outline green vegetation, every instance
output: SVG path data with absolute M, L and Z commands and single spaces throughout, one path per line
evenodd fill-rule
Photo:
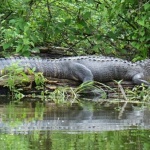
M 2 0 L 0 7 L 0 56 L 9 56 L 13 54 L 17 54 L 25 56 L 29 56 L 33 51 L 39 52 L 39 46 L 56 46 L 69 49 L 66 53 L 74 55 L 89 54 L 95 54 L 112 55 L 120 57 L 126 57 L 134 61 L 149 57 L 150 41 L 150 32 L 149 19 L 150 7 L 149 0 L 138 1 L 136 0 L 110 0 L 68 0 L 57 1 L 53 0 L 40 0 L 42 1 L 34 0 Z M 86 89 L 94 88 L 98 89 L 102 93 L 102 97 L 106 98 L 106 93 L 100 86 L 87 84 L 81 86 L 75 89 L 68 87 L 58 89 L 53 92 L 49 92 L 45 90 L 45 79 L 42 74 L 33 72 L 35 70 L 28 70 L 29 75 L 33 75 L 36 85 L 36 89 L 40 89 L 42 98 L 43 99 L 49 95 L 48 99 L 52 99 L 56 102 L 60 103 L 71 98 L 76 99 L 78 94 L 82 92 Z M 16 87 L 16 85 L 23 84 L 27 85 L 26 83 L 30 82 L 29 76 L 24 73 L 22 68 L 18 68 L 16 63 L 6 71 L 10 73 L 7 74 L 8 79 L 5 85 L 13 92 L 16 99 L 20 99 L 24 96 L 22 92 L 22 87 Z M 144 98 L 144 101 L 147 101 L 149 96 L 149 91 L 145 88 L 141 86 L 142 91 L 140 93 L 135 89 L 132 91 L 128 91 L 129 95 L 132 95 L 132 100 L 135 100 Z M 126 99 L 123 91 L 122 93 L 124 98 Z
M 14 63 L 8 67 L 7 67 L 3 70 L 1 70 L 1 72 L 2 76 L 0 78 L 1 82 L 1 86 L 3 86 L 8 87 L 11 92 L 14 99 L 18 100 L 24 97 L 23 91 L 25 87 L 26 88 L 31 89 L 32 87 L 32 82 L 34 81 L 36 85 L 36 89 L 44 90 L 44 84 L 46 80 L 42 74 L 43 73 L 36 73 L 34 67 L 33 69 L 20 67 L 18 64 L 18 62 L 17 62 L 15 63 Z
M 19 67 L 17 63 L 16 63 L 12 64 L 12 65 L 8 67 L 4 70 L 3 71 L 4 75 L 6 73 L 8 73 L 0 78 L 4 81 L 5 78 L 7 78 L 5 84 L 4 82 L 4 86 L 8 87 L 12 93 L 12 95 L 13 95 L 15 99 L 20 99 L 24 97 L 24 95 L 19 91 L 23 90 L 20 88 L 16 88 L 17 83 L 18 84 L 22 84 L 23 86 L 23 83 L 28 82 L 29 82 L 29 78 L 28 77 L 24 72 L 22 67 Z
M 109 55 L 119 57 L 124 57 L 133 61 L 144 59 L 150 56 L 150 27 L 149 23 L 150 5 L 149 0 L 144 0 L 140 1 L 134 0 L 1 0 L 0 11 L 0 57 L 7 57 L 14 55 L 30 56 L 34 52 L 40 53 L 39 46 L 47 47 L 52 46 L 67 49 L 66 54 L 73 55 L 84 55 L 88 54 L 105 55 Z M 128 103 L 135 104 L 141 106 L 148 105 L 147 110 L 149 106 L 150 89 L 142 85 L 134 88 L 125 90 L 121 85 L 121 81 L 117 82 L 118 86 L 116 89 L 111 89 L 110 87 L 100 83 L 85 83 L 76 88 L 68 87 L 59 87 L 52 91 L 46 89 L 46 80 L 41 73 L 36 73 L 34 68 L 25 70 L 16 63 L 4 70 L 0 70 L 1 77 L 0 78 L 0 85 L 4 85 L 10 89 L 14 100 L 19 100 L 25 97 L 24 92 L 24 88 L 31 88 L 34 80 L 36 90 L 40 91 L 40 94 L 34 94 L 30 95 L 29 99 L 33 97 L 36 101 L 31 102 L 14 101 L 1 106 L 0 110 L 1 114 L 0 119 L 0 147 L 4 150 L 28 150 L 32 149 L 51 150 L 73 150 L 77 149 L 100 150 L 104 149 L 109 150 L 118 150 L 135 149 L 150 150 L 150 130 L 140 130 L 134 128 L 144 126 L 148 126 L 148 116 L 142 119 L 146 122 L 141 122 L 137 125 L 130 126 L 131 129 L 115 131 L 103 131 L 99 132 L 95 131 L 95 128 L 92 124 L 90 130 L 93 132 L 73 132 L 70 124 L 70 130 L 61 132 L 63 126 L 60 126 L 58 131 L 49 130 L 43 131 L 31 131 L 27 134 L 26 128 L 22 133 L 18 134 L 10 130 L 19 127 L 22 123 L 31 122 L 49 119 L 48 117 L 55 116 L 54 124 L 60 121 L 61 117 L 69 118 L 70 114 L 66 111 L 66 107 L 71 107 L 71 112 L 76 113 L 73 104 L 76 104 L 80 107 L 77 109 L 83 109 L 84 102 L 79 100 L 79 95 L 83 94 L 93 89 L 100 93 L 100 98 L 94 103 L 90 104 L 90 109 L 94 105 L 96 110 L 101 109 L 102 104 L 116 110 L 112 114 L 118 113 L 118 119 L 121 119 L 125 113 Z M 107 94 L 104 89 L 115 93 L 116 98 L 106 100 Z M 60 113 L 60 119 L 55 113 Z M 37 100 L 39 97 L 44 103 Z M 90 115 L 89 123 L 92 118 Z M 63 119 L 62 123 L 67 120 Z M 59 107 L 62 103 L 63 107 Z M 54 104 L 57 109 L 54 109 Z M 111 119 L 109 123 L 112 124 Z M 7 124 L 9 128 L 7 131 Z
M 2 50 L 0 55 L 6 56 L 11 54 L 18 53 L 22 55 L 29 56 L 32 50 L 38 51 L 38 46 L 47 45 L 66 47 L 69 48 L 68 54 L 69 53 L 78 55 L 83 54 L 99 54 L 120 56 L 124 56 L 127 54 L 129 58 L 134 58 L 134 60 L 145 58 L 149 55 L 150 41 L 150 32 L 149 19 L 150 7 L 149 0 L 138 1 L 136 0 L 120 0 L 122 1 L 116 0 L 88 0 L 86 1 L 82 0 L 78 1 L 74 0 L 64 0 L 60 1 L 50 0 L 40 0 L 42 1 L 34 0 L 25 0 L 21 1 L 15 0 L 2 0 L 0 7 L 0 45 Z
M 129 96 L 130 94 L 130 101 L 138 101 L 142 100 L 142 102 L 149 102 L 150 98 L 150 88 L 145 86 L 142 84 L 141 86 L 137 86 L 132 89 L 133 90 L 128 90 L 126 91 Z

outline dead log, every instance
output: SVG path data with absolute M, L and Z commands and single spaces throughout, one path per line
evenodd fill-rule
M 66 86 L 74 88 L 79 87 L 79 84 L 80 86 L 81 82 L 79 82 L 67 79 L 63 79 L 53 78 L 47 77 L 45 83 L 44 87 L 44 91 L 45 90 L 47 90 L 51 92 L 53 91 L 59 87 L 66 87 Z M 43 90 L 43 89 L 39 89 L 38 90 L 35 88 L 34 79 L 35 79 L 34 75 L 28 75 L 28 82 L 25 80 L 19 80 L 19 78 L 18 76 L 18 80 L 15 81 L 16 86 L 23 89 L 23 93 L 27 94 L 31 94 L 35 93 L 37 94 L 41 93 L 41 90 Z M 121 91 L 117 83 L 115 82 L 107 82 L 104 84 L 98 84 L 99 87 L 103 89 L 107 93 L 108 97 L 118 98 L 118 94 L 122 92 Z M 132 82 L 122 81 L 121 84 L 123 89 L 132 89 L 134 86 Z M 5 76 L 0 78 L 0 86 L 2 87 L 6 85 L 8 81 L 8 79 L 7 75 Z M 88 89 L 84 94 L 89 94 L 89 93 Z M 120 94 L 121 96 L 123 95 L 121 94 Z

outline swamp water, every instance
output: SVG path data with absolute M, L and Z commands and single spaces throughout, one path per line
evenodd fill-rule
M 24 101 L 18 103 L 8 102 L 7 104 L 4 98 L 0 101 L 0 149 L 5 150 L 150 150 L 150 111 L 149 106 L 145 107 L 129 106 L 120 114 L 121 111 L 116 110 L 114 107 L 107 106 L 103 106 L 96 103 L 92 104 L 88 102 L 84 102 L 79 105 L 74 103 L 72 106 L 62 105 L 55 105 L 51 103 L 30 102 Z

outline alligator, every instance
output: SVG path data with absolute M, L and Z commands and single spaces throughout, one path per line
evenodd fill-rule
M 101 56 L 77 56 L 75 57 L 67 57 L 55 59 L 51 59 L 33 58 L 20 57 L 14 58 L 0 58 L 0 76 L 1 76 L 7 73 L 6 68 L 12 64 L 18 62 L 19 66 L 23 67 L 25 72 L 26 72 L 27 68 L 35 68 L 36 73 L 37 72 L 42 72 L 45 77 L 49 77 L 75 80 L 83 82 L 91 81 L 106 82 L 114 80 L 118 80 L 131 81 L 135 84 L 139 85 L 143 83 L 149 86 L 150 82 L 148 82 L 150 79 L 150 59 L 148 59 L 134 63 L 133 63 L 129 61 L 118 58 Z

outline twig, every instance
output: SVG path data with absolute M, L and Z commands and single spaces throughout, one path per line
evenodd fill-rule
M 50 9 L 50 5 L 48 1 L 49 0 L 45 1 L 47 2 L 47 7 L 50 19 L 51 21 L 52 17 L 51 10 Z
M 125 102 L 120 111 L 118 117 L 118 119 L 121 119 L 123 112 L 124 112 L 128 102 L 128 98 L 127 98 L 124 90 L 121 84 L 119 82 L 118 86 L 126 102 Z
M 128 102 L 126 101 L 122 107 L 119 113 L 118 118 L 119 119 L 123 118 L 122 117 L 123 112 L 124 112 Z
M 118 86 L 125 100 L 128 101 L 128 98 L 127 98 L 124 90 L 121 84 L 119 82 Z

